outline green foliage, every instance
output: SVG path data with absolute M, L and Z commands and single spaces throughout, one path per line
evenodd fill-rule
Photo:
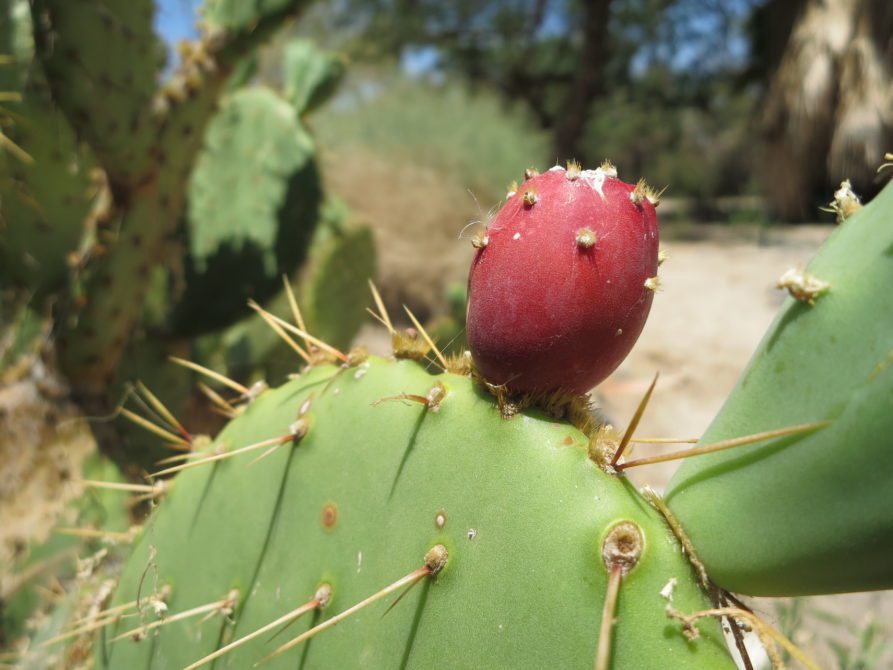
M 502 103 L 494 96 L 483 91 L 472 93 L 456 83 L 437 85 L 386 73 L 369 75 L 346 83 L 346 91 L 327 115 L 315 118 L 314 127 L 323 146 L 347 150 L 356 147 L 397 161 L 404 160 L 449 174 L 478 195 L 483 203 L 502 198 L 507 183 L 518 178 L 520 166 L 549 164 L 548 143 L 543 133 L 533 128 L 523 113 Z
M 867 610 L 856 620 L 807 598 L 794 598 L 775 601 L 775 611 L 779 630 L 789 639 L 803 639 L 807 637 L 813 638 L 812 647 L 827 648 L 827 656 L 834 659 L 834 663 L 823 666 L 837 670 L 870 670 L 889 666 L 893 656 L 893 645 L 890 640 L 890 626 L 875 609 L 883 603 L 883 594 L 879 593 L 869 601 Z M 783 662 L 791 662 L 790 654 L 782 653 Z
M 734 450 L 706 455 L 684 462 L 668 487 L 668 502 L 688 532 L 714 581 L 725 588 L 755 595 L 793 595 L 893 588 L 893 511 L 889 497 L 889 484 L 893 479 L 893 460 L 889 438 L 893 431 L 893 327 L 893 294 L 884 288 L 893 283 L 893 185 L 888 185 L 876 199 L 842 223 L 807 267 L 807 272 L 831 286 L 813 305 L 789 298 L 724 406 L 701 440 L 705 443 L 813 421 L 829 421 L 831 425 L 819 431 Z
M 286 434 L 301 411 L 310 428 L 300 443 L 283 445 L 253 465 L 261 450 L 191 469 L 178 476 L 170 496 L 153 516 L 123 571 L 113 605 L 133 599 L 142 582 L 145 593 L 171 585 L 167 616 L 222 599 L 235 587 L 241 593 L 231 621 L 221 616 L 167 625 L 138 643 L 125 639 L 98 648 L 97 668 L 183 668 L 225 643 L 264 626 L 309 599 L 323 581 L 333 586 L 332 600 L 323 612 L 303 618 L 271 644 L 267 633 L 215 661 L 217 668 L 247 668 L 292 636 L 362 600 L 423 564 L 422 557 L 434 544 L 445 544 L 450 555 L 444 571 L 415 588 L 385 617 L 382 603 L 265 665 L 271 668 L 316 667 L 591 667 L 608 579 L 600 548 L 608 530 L 621 520 L 637 523 L 644 537 L 643 555 L 621 583 L 611 668 L 733 668 L 717 624 L 703 621 L 700 640 L 690 643 L 666 616 L 661 589 L 675 577 L 674 606 L 688 612 L 708 605 L 691 569 L 662 518 L 622 479 L 606 474 L 587 458 L 587 438 L 572 426 L 534 412 L 502 420 L 493 399 L 468 378 L 450 374 L 430 376 L 419 363 L 372 359 L 355 367 L 316 366 L 277 390 L 266 391 L 220 434 L 214 443 L 233 449 Z M 426 394 L 439 382 L 446 392 L 437 411 L 394 397 L 402 393 Z M 141 624 L 130 619 L 112 627 L 107 638 Z
M 671 104 L 649 104 L 648 100 L 660 99 L 660 90 L 654 91 L 652 86 L 647 93 L 624 89 L 616 92 L 606 101 L 595 106 L 588 125 L 584 143 L 590 155 L 608 157 L 617 167 L 621 177 L 632 175 L 643 177 L 658 188 L 668 187 L 669 196 L 686 196 L 704 199 L 726 194 L 752 192 L 755 184 L 751 176 L 754 163 L 754 155 L 749 126 L 756 100 L 750 91 L 742 92 L 716 85 L 707 106 L 679 100 Z

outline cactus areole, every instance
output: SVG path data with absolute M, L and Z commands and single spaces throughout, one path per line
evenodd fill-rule
M 594 170 L 582 170 L 572 162 L 567 169 L 557 166 L 544 173 L 529 177 L 508 199 L 480 239 L 470 272 L 467 326 L 469 346 L 479 371 L 492 384 L 504 385 L 515 393 L 562 391 L 583 394 L 602 381 L 623 361 L 642 331 L 657 283 L 658 251 L 658 225 L 655 211 L 656 197 L 641 183 L 636 186 L 622 182 L 610 164 Z

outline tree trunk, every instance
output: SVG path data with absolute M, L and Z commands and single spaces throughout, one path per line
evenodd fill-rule
M 893 7 L 888 0 L 808 0 L 797 17 L 777 69 L 768 87 L 760 125 L 763 154 L 760 173 L 769 205 L 777 215 L 787 220 L 814 220 L 817 216 L 817 203 L 829 200 L 836 184 L 849 177 L 858 192 L 868 195 L 879 189 L 874 173 L 893 142 Z M 787 0 L 776 0 L 776 4 L 784 5 Z
M 556 117 L 554 144 L 556 156 L 559 162 L 574 158 L 583 161 L 587 158 L 582 152 L 581 143 L 592 103 L 602 91 L 604 70 L 607 57 L 608 22 L 610 11 L 611 0 L 590 0 L 582 3 L 582 42 L 573 82 L 568 90 L 560 112 Z

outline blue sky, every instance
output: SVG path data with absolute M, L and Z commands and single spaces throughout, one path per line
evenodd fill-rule
M 644 50 L 633 60 L 633 69 L 640 72 L 646 68 L 649 57 L 658 56 L 673 67 L 681 71 L 689 70 L 704 56 L 704 43 L 719 30 L 718 19 L 715 13 L 691 11 L 678 13 L 673 10 L 698 5 L 697 0 L 690 0 L 668 10 L 667 21 L 676 22 L 675 27 L 684 29 L 690 36 L 690 42 L 682 42 L 679 49 L 671 54 L 659 47 L 650 53 Z M 202 0 L 156 0 L 155 31 L 171 46 L 183 39 L 194 38 L 197 33 L 195 26 Z M 437 63 L 437 51 L 430 46 L 408 50 L 402 65 L 405 71 L 412 75 L 428 74 Z M 748 50 L 747 40 L 742 33 L 734 31 L 725 45 L 725 52 L 714 56 L 725 61 L 739 62 L 746 58 Z M 726 0 L 725 9 L 735 21 L 743 21 L 753 5 L 761 0 Z M 559 16 L 551 15 L 542 30 L 546 33 L 561 29 Z M 174 65 L 175 51 L 170 66 Z
M 195 24 L 197 17 L 197 8 L 202 4 L 197 0 L 158 0 L 156 4 L 155 25 L 156 32 L 169 44 L 174 44 L 183 39 L 188 39 L 196 36 Z

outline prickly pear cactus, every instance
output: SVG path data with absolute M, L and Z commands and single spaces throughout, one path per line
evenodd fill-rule
M 339 54 L 320 50 L 312 43 L 307 40 L 295 39 L 286 46 L 283 56 L 283 67 L 284 95 L 299 113 L 303 115 L 316 109 L 333 94 L 344 75 L 346 66 L 345 56 Z
M 313 141 L 301 124 L 293 107 L 271 90 L 251 87 L 233 94 L 211 122 L 189 186 L 186 232 L 189 250 L 185 260 L 185 289 L 173 310 L 172 319 L 176 331 L 189 335 L 216 330 L 250 313 L 245 303 L 250 298 L 263 302 L 281 288 L 281 274 L 289 274 L 303 261 L 319 214 L 323 191 Z
M 368 280 L 375 275 L 376 257 L 375 243 L 370 229 L 349 224 L 343 220 L 345 213 L 338 210 L 337 204 L 333 201 L 326 205 L 322 225 L 318 226 L 309 253 L 308 261 L 292 283 L 303 314 L 305 324 L 310 331 L 333 346 L 347 348 L 362 325 L 365 315 L 364 308 L 368 302 Z M 242 378 L 250 378 L 259 371 L 272 383 L 282 382 L 294 370 L 294 352 L 269 326 L 259 314 L 241 321 L 226 331 L 219 346 L 228 374 Z M 290 314 L 289 296 L 283 291 L 270 301 L 266 309 L 273 315 L 284 317 Z
M 685 462 L 669 484 L 668 503 L 687 529 L 713 579 L 726 588 L 757 595 L 809 594 L 893 588 L 893 511 L 889 491 L 893 472 L 893 295 L 886 287 L 893 285 L 893 189 L 890 183 L 873 201 L 844 220 L 806 269 L 786 273 L 781 284 L 795 296 L 787 300 L 726 403 L 701 440 L 705 443 L 805 422 L 827 422 L 823 429 L 777 441 L 708 455 Z M 838 210 L 858 209 L 843 201 Z M 837 196 L 848 198 L 845 188 Z
M 166 623 L 160 625 L 151 611 L 109 627 L 96 653 L 98 668 L 183 668 L 266 626 L 264 633 L 219 655 L 213 667 L 248 668 L 292 638 L 363 601 L 402 577 L 422 582 L 398 602 L 399 592 L 263 664 L 269 668 L 510 667 L 593 667 L 611 573 L 619 579 L 615 629 L 609 632 L 611 668 L 733 668 L 718 625 L 704 621 L 700 639 L 691 643 L 665 614 L 668 597 L 681 612 L 701 609 L 709 604 L 687 559 L 661 516 L 625 481 L 604 471 L 589 458 L 589 438 L 569 422 L 534 410 L 503 419 L 494 399 L 466 374 L 431 374 L 417 361 L 357 360 L 348 365 L 312 367 L 282 387 L 261 393 L 214 441 L 176 480 L 170 495 L 146 526 L 123 572 L 112 607 L 166 590 Z M 289 613 L 310 600 L 310 613 L 273 639 Z

